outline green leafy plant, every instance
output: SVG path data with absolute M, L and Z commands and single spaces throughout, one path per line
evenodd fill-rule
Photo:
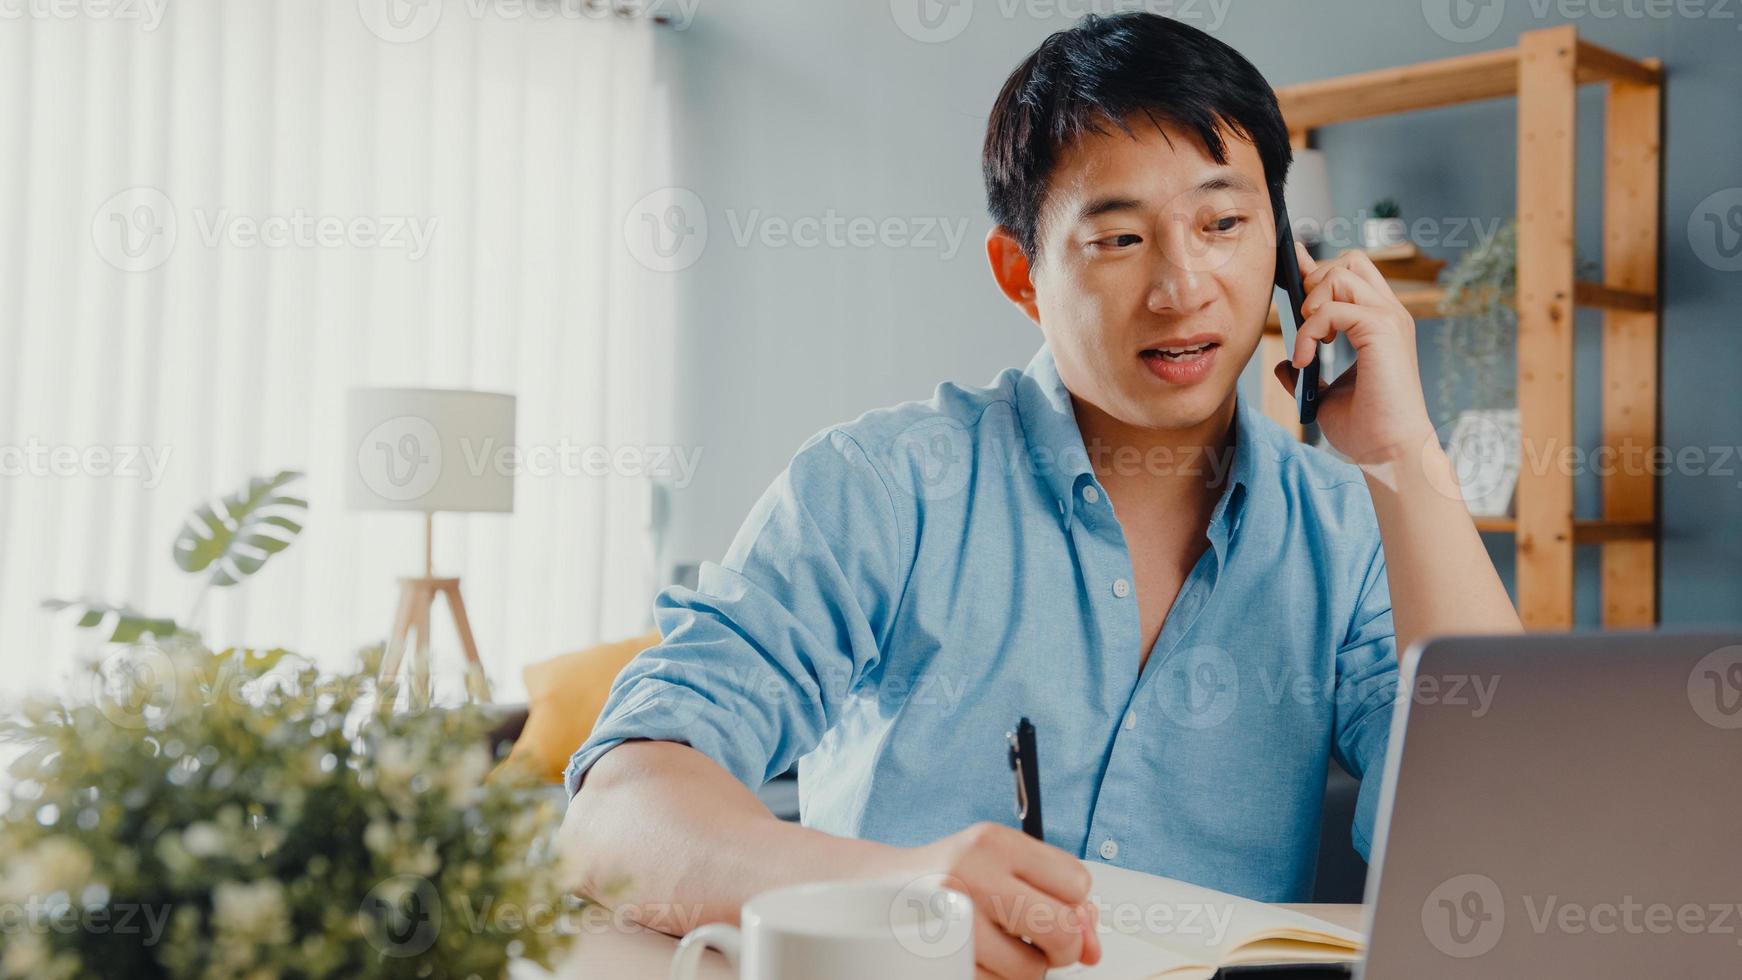
M 1489 239 L 1468 250 L 1443 276 L 1445 291 L 1439 309 L 1445 319 L 1437 336 L 1441 362 L 1438 386 L 1442 413 L 1446 419 L 1454 415 L 1458 391 L 1468 377 L 1475 408 L 1505 407 L 1515 400 L 1514 377 L 1506 368 L 1505 355 L 1515 344 L 1517 321 L 1515 306 L 1517 253 L 1515 221 L 1508 221 Z
M 486 779 L 493 761 L 485 737 L 494 720 L 476 708 L 383 714 L 372 708 L 384 695 L 367 666 L 327 675 L 282 650 L 209 652 L 190 640 L 120 650 L 94 669 L 89 699 L 36 701 L 0 726 L 0 737 L 21 749 L 0 812 L 0 904 L 19 911 L 0 940 L 0 976 L 55 980 L 100 976 L 139 978 L 502 978 L 511 957 L 551 966 L 565 946 L 582 903 L 565 895 L 555 843 L 559 802 L 510 776 Z
M 1508 357 L 1516 345 L 1517 221 L 1509 220 L 1490 238 L 1467 251 L 1442 277 L 1445 294 L 1438 307 L 1445 320 L 1437 336 L 1442 365 L 1437 384 L 1442 420 L 1455 417 L 1458 391 L 1468 379 L 1472 408 L 1506 408 L 1516 403 L 1515 372 Z M 1576 260 L 1576 274 L 1585 277 L 1596 275 L 1597 264 L 1587 259 Z
M 179 622 L 171 617 L 143 613 L 127 605 L 92 599 L 47 599 L 42 606 L 52 611 L 75 610 L 77 627 L 108 630 L 108 642 L 131 643 L 150 637 L 167 638 L 182 633 L 193 633 L 211 589 L 235 586 L 260 570 L 271 557 L 287 549 L 302 530 L 307 501 L 289 491 L 304 475 L 299 471 L 284 470 L 270 476 L 252 478 L 242 489 L 194 508 L 172 545 L 173 559 L 181 570 L 205 577 L 189 611 Z
M 1385 197 L 1374 203 L 1372 207 L 1372 214 L 1375 219 L 1393 219 L 1401 217 L 1401 208 L 1398 202 L 1393 197 Z

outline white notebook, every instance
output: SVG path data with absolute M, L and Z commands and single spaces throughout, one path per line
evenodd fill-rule
M 1102 962 L 1094 966 L 1078 965 L 1049 971 L 1048 978 L 1082 978 L 1086 980 L 1198 980 L 1212 977 L 1221 966 L 1267 963 L 1355 962 L 1366 948 L 1363 935 L 1309 915 L 1183 882 L 1110 866 L 1085 862 L 1094 878 L 1093 896 L 1101 911 Z

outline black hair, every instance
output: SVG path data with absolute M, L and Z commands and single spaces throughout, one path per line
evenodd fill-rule
M 1282 201 L 1282 189 L 1293 156 L 1288 133 L 1273 90 L 1259 71 L 1235 49 L 1198 29 L 1158 14 L 1138 11 L 1108 16 L 1089 15 L 1071 28 L 1052 34 L 1014 70 L 1000 91 L 989 118 L 981 161 L 992 220 L 1010 230 L 1027 256 L 1034 257 L 1044 196 L 1061 149 L 1088 132 L 1105 133 L 1108 122 L 1131 134 L 1130 119 L 1138 115 L 1194 133 L 1220 165 L 1227 162 L 1223 130 L 1252 141 L 1259 153 L 1275 211 Z

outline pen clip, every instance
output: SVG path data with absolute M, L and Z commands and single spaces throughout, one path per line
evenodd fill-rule
M 1014 775 L 1016 794 L 1015 814 L 1019 820 L 1026 820 L 1028 815 L 1029 801 L 1027 796 L 1018 737 L 1014 732 L 1007 732 L 1006 737 L 1009 744 L 1009 763 Z

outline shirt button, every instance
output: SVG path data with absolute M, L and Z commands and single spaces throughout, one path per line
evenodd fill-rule
M 1101 844 L 1099 850 L 1100 856 L 1104 859 L 1110 861 L 1115 859 L 1119 851 L 1119 846 L 1115 840 L 1108 839 Z
M 1083 499 L 1090 504 L 1096 504 L 1100 498 L 1100 493 L 1094 485 L 1090 484 L 1084 486 L 1082 493 Z
M 1124 728 L 1127 730 L 1134 730 L 1136 726 L 1136 719 L 1134 711 L 1128 711 L 1124 719 Z
M 1121 578 L 1114 581 L 1112 585 L 1112 590 L 1114 595 L 1119 598 L 1124 598 L 1128 596 L 1130 592 L 1130 584 L 1126 579 Z

